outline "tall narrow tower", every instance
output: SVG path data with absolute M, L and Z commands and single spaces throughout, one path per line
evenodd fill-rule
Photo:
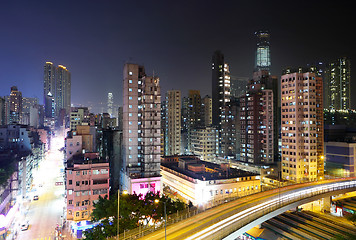
M 322 180 L 324 176 L 324 158 L 323 153 L 324 149 L 323 144 L 323 109 L 322 78 L 316 73 L 308 69 L 306 70 L 301 69 L 295 70 L 286 70 L 285 74 L 281 76 L 281 119 L 282 159 L 281 164 L 282 174 L 282 178 L 296 182 Z
M 216 126 L 220 126 L 222 121 L 225 117 L 225 108 L 226 104 L 230 101 L 230 75 L 229 66 L 224 60 L 224 55 L 220 51 L 216 51 L 213 55 L 212 60 L 212 114 L 213 112 L 212 119 L 212 124 Z
M 179 90 L 170 90 L 167 92 L 166 99 L 167 110 L 166 108 L 167 116 L 166 114 L 167 121 L 166 119 L 167 125 L 167 140 L 168 146 L 165 146 L 167 150 L 167 152 L 166 150 L 167 155 L 171 155 L 180 154 L 181 150 L 180 148 L 181 140 L 181 91 Z
M 66 110 L 66 114 L 69 114 L 71 109 L 70 110 L 71 104 L 71 75 L 69 71 L 66 67 L 62 65 L 58 65 L 56 69 L 56 76 L 55 101 L 56 112 L 57 116 L 58 114 L 61 109 L 65 109 Z
M 113 117 L 113 93 L 108 93 L 107 107 L 107 111 L 109 115 L 110 113 L 110 117 Z
M 255 63 L 255 71 L 265 70 L 269 72 L 270 72 L 271 61 L 270 50 L 270 35 L 268 31 L 264 31 L 260 30 L 261 31 L 255 32 L 257 39 L 256 60 Z
M 11 89 L 11 91 L 9 99 L 9 110 L 10 115 L 9 117 L 10 123 L 20 123 L 22 111 L 22 93 L 18 90 L 17 86 L 12 86 Z
M 56 69 L 53 63 L 51 62 L 46 62 L 44 66 L 44 82 L 43 95 L 44 99 L 45 117 L 51 118 L 54 117 L 53 110 L 54 105 L 53 103 L 55 92 L 55 73 Z
M 330 63 L 326 69 L 325 74 L 325 97 L 326 102 L 325 107 L 329 109 L 340 110 L 347 110 L 351 108 L 351 68 L 350 59 L 344 57 Z
M 144 67 L 136 64 L 125 64 L 123 72 L 123 161 L 120 168 L 122 173 L 120 182 L 121 188 L 127 190 L 131 193 L 144 194 L 150 191 L 160 191 L 160 180 L 161 126 L 160 122 L 161 112 L 161 100 L 159 78 L 154 76 L 152 77 L 146 76 Z

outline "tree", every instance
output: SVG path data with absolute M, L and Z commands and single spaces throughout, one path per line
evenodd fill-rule
M 159 192 L 155 193 L 149 192 L 144 196 L 135 194 L 120 195 L 120 228 L 119 230 L 121 234 L 125 230 L 133 229 L 137 227 L 141 224 L 147 224 L 151 221 L 156 222 L 162 220 L 164 213 L 164 202 L 166 202 L 167 214 L 168 215 L 177 211 L 182 210 L 186 207 L 184 203 L 180 201 L 175 201 L 164 195 L 160 196 Z M 95 209 L 93 211 L 91 216 L 93 222 L 102 221 L 97 226 L 84 232 L 87 239 L 104 239 L 108 237 L 117 235 L 117 194 L 113 194 L 109 200 L 107 196 L 103 198 L 99 196 L 98 202 L 94 204 Z

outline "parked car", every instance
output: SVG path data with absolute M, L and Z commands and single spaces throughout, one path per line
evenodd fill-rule
M 38 194 L 37 196 L 36 194 L 33 198 L 33 200 L 39 200 Z

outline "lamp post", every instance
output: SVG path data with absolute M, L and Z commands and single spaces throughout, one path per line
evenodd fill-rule
M 118 189 L 118 210 L 117 225 L 117 240 L 119 240 L 119 218 L 120 214 L 119 216 L 120 211 L 119 207 L 120 201 L 120 189 Z M 126 195 L 128 193 L 127 190 L 124 190 L 123 193 L 123 195 Z
M 167 217 L 166 212 L 166 201 L 163 202 L 164 206 L 164 212 L 165 226 L 165 240 L 167 239 L 166 228 Z M 155 201 L 154 202 L 158 204 L 159 203 L 159 199 L 155 199 Z
M 165 240 L 167 239 L 166 228 L 167 217 L 166 212 L 166 201 L 164 201 L 164 210 L 165 224 Z

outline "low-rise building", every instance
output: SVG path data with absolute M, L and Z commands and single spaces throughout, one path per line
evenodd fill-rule
M 73 221 L 71 225 L 76 226 L 78 222 L 90 220 L 90 215 L 94 208 L 94 203 L 98 202 L 99 196 L 104 197 L 109 194 L 109 164 L 107 160 L 99 158 L 99 153 L 86 153 L 83 155 L 76 155 L 69 160 L 68 160 L 66 168 L 67 214 L 67 220 Z
M 187 203 L 191 202 L 194 205 L 199 206 L 210 206 L 214 204 L 214 202 L 223 200 L 228 198 L 248 195 L 260 191 L 260 175 L 234 168 L 230 168 L 229 164 L 224 163 L 220 164 L 215 164 L 210 162 L 202 161 L 196 156 L 187 156 L 176 156 L 163 158 L 161 165 L 161 171 L 163 188 L 166 193 L 176 196 Z
M 325 142 L 325 169 L 328 175 L 332 175 L 338 177 L 356 177 L 356 142 Z

